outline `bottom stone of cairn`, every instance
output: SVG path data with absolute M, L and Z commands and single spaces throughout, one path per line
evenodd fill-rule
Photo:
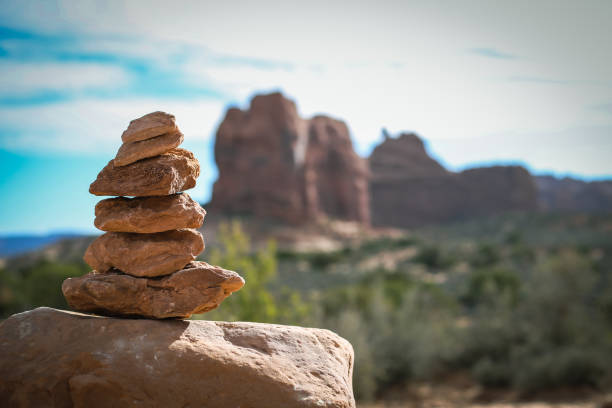
M 61 287 L 69 306 L 75 310 L 110 315 L 130 315 L 151 318 L 187 318 L 192 314 L 203 313 L 216 308 L 227 296 L 244 286 L 244 280 L 237 273 L 203 262 L 195 261 L 190 263 L 182 269 L 167 276 L 156 278 L 141 278 L 128 275 L 114 269 L 106 273 L 93 272 L 83 276 L 67 279 Z

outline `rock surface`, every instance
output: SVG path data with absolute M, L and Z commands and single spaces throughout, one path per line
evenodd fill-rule
M 407 228 L 432 223 L 448 222 L 472 217 L 485 216 L 511 211 L 532 211 L 537 209 L 537 195 L 534 180 L 527 170 L 518 166 L 499 166 L 471 169 L 458 173 L 448 171 L 428 155 L 420 138 L 413 134 L 403 134 L 396 138 L 388 138 L 374 149 L 369 159 L 371 175 L 370 185 L 372 220 L 372 225 Z
M 95 239 L 86 250 L 84 257 L 85 262 L 98 272 L 102 273 L 115 268 L 127 274 L 139 277 L 155 277 L 169 274 L 182 268 L 197 257 L 204 249 L 204 243 L 202 235 L 194 229 L 184 229 L 148 234 L 113 232 L 108 232 Z
M 216 134 L 215 158 L 219 171 L 219 177 L 214 186 L 212 198 L 209 207 L 216 211 L 229 214 L 244 213 L 266 218 L 274 218 L 293 223 L 304 223 L 326 216 L 368 224 L 369 219 L 367 163 L 357 155 L 353 149 L 348 129 L 343 122 L 324 116 L 318 116 L 308 120 L 300 118 L 294 103 L 278 93 L 253 97 L 248 112 L 235 108 L 229 109 Z
M 540 209 L 545 211 L 564 212 L 588 212 L 593 213 L 608 212 L 612 211 L 612 180 L 598 180 L 589 182 L 568 177 L 561 178 L 557 178 L 553 176 L 536 176 L 535 178 L 538 189 L 538 197 Z
M 188 317 L 192 314 L 203 313 L 216 308 L 227 296 L 244 286 L 244 280 L 235 272 L 226 270 L 203 262 L 196 261 L 190 263 L 180 270 L 160 278 L 139 278 L 124 274 L 114 269 L 106 273 L 93 272 L 79 277 L 66 279 L 61 288 L 70 307 L 79 311 L 115 315 L 132 315 L 153 318 Z
M 355 406 L 351 385 L 353 350 L 347 341 L 327 330 L 254 323 L 234 323 L 203 321 L 160 321 L 95 317 L 47 308 L 39 308 L 32 311 L 14 315 L 0 325 L 0 379 L 0 399 L 6 407 L 63 407 L 86 408 L 109 407 L 198 407 L 219 408 L 236 407 L 265 408 L 296 407 L 351 408 Z
M 98 175 L 96 180 L 90 186 L 89 192 L 95 195 L 102 196 L 153 196 L 168 195 L 184 191 L 194 187 L 200 170 L 198 161 L 191 152 L 178 148 L 156 157 L 141 160 L 126 166 L 115 166 L 112 159 Z
M 102 200 L 95 207 L 95 219 L 94 224 L 99 230 L 115 232 L 154 233 L 177 229 L 192 228 L 200 228 L 203 223 L 206 211 L 186 193 L 181 193 L 168 196 L 130 198 L 120 197 Z
M 140 141 L 148 139 L 178 130 L 176 125 L 174 116 L 165 112 L 157 111 L 158 112 L 153 112 L 131 121 L 128 127 L 122 134 L 122 140 L 124 143 Z
M 177 147 L 183 142 L 184 136 L 180 131 L 176 131 L 140 141 L 124 143 L 120 148 L 113 162 L 115 166 L 124 166 L 145 158 L 153 157 L 167 152 Z

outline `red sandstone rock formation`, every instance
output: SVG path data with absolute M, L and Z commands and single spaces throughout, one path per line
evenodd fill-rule
M 568 177 L 558 178 L 549 175 L 535 176 L 535 178 L 538 189 L 539 203 L 540 209 L 544 211 L 567 212 L 579 212 L 602 213 L 612 211 L 612 180 L 598 180 L 589 182 Z
M 219 171 L 219 177 L 214 186 L 210 207 L 214 210 L 232 214 L 248 214 L 268 218 L 274 218 L 296 224 L 317 219 L 322 216 L 369 223 L 368 186 L 368 176 L 367 163 L 354 152 L 348 129 L 343 122 L 324 116 L 317 116 L 311 119 L 302 119 L 298 114 L 295 104 L 279 93 L 254 96 L 247 111 L 234 108 L 229 109 L 217 132 L 215 147 L 215 158 Z
M 428 155 L 420 138 L 413 134 L 403 134 L 396 138 L 388 138 L 373 150 L 369 160 L 372 177 L 370 182 L 372 223 L 377 226 L 410 227 L 431 223 L 446 222 L 470 217 L 491 215 L 511 211 L 535 210 L 537 206 L 536 186 L 533 179 L 527 170 L 519 166 L 499 166 L 471 169 L 458 173 L 449 172 Z

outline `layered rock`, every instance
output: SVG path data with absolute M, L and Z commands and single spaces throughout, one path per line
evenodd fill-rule
M 201 233 L 193 229 L 183 229 L 147 234 L 119 232 L 108 232 L 102 235 L 92 242 L 85 252 L 84 259 L 86 263 L 98 272 L 102 273 L 114 268 L 131 275 L 139 277 L 155 277 L 169 274 L 180 269 L 193 260 L 204 250 L 204 242 Z
M 100 172 L 90 187 L 91 194 L 103 195 L 136 196 L 132 199 L 123 197 L 103 200 L 97 204 L 95 225 L 100 229 L 109 231 L 93 241 L 85 252 L 84 259 L 94 270 L 84 277 L 65 280 L 62 290 L 69 304 L 76 310 L 105 314 L 148 317 L 153 318 L 188 317 L 193 313 L 202 313 L 217 307 L 222 300 L 243 285 L 244 281 L 235 273 L 203 263 L 193 262 L 204 249 L 203 236 L 195 229 L 202 225 L 205 211 L 183 191 L 193 187 L 199 174 L 199 164 L 191 152 L 177 147 L 184 139 L 176 124 L 174 116 L 161 112 L 154 112 L 131 122 L 122 137 L 123 143 L 114 159 Z
M 212 199 L 209 206 L 217 211 L 233 214 L 245 213 L 266 218 L 274 218 L 293 223 L 305 223 L 326 216 L 365 223 L 369 223 L 368 188 L 368 175 L 367 164 L 354 152 L 348 129 L 343 122 L 324 116 L 318 116 L 311 119 L 302 119 L 298 114 L 295 104 L 278 93 L 259 95 L 252 99 L 249 110 L 229 109 L 216 134 L 215 157 L 220 176 L 214 185 Z
M 114 166 L 114 160 L 110 161 L 98 175 L 96 180 L 90 186 L 90 193 L 100 196 L 156 196 L 173 194 L 193 188 L 200 171 L 199 163 L 190 151 L 177 148 L 158 156 L 138 161 L 125 166 Z
M 420 225 L 445 222 L 480 216 L 492 215 L 510 211 L 531 211 L 537 208 L 536 188 L 533 179 L 527 170 L 519 166 L 500 166 L 472 169 L 457 173 L 448 171 L 428 155 L 420 138 L 413 134 L 403 134 L 396 138 L 386 138 L 372 153 L 369 160 L 371 173 L 370 185 L 372 220 L 373 225 L 409 228 Z
M 123 133 L 121 137 L 124 143 L 135 142 L 149 139 L 168 133 L 172 133 L 179 130 L 175 122 L 175 118 L 173 115 L 160 111 L 156 111 L 143 116 L 137 119 L 131 121 L 128 127 Z
M 119 232 L 152 233 L 187 228 L 201 228 L 206 212 L 202 207 L 185 193 L 166 196 L 131 198 L 120 197 L 102 200 L 96 205 L 94 225 L 100 230 L 112 232 Z
M 145 158 L 148 158 L 157 156 L 167 152 L 177 147 L 182 143 L 184 138 L 182 133 L 178 130 L 173 132 L 140 141 L 124 143 L 119 149 L 113 162 L 114 166 L 124 166 Z
M 353 349 L 347 341 L 327 330 L 253 323 L 233 323 L 202 321 L 165 321 L 104 318 L 44 308 L 12 316 L 0 325 L 0 379 L 0 400 L 6 406 L 95 408 L 100 407 L 234 407 L 269 408 L 302 407 L 353 408 L 355 404 L 352 393 Z
M 612 180 L 585 181 L 574 179 L 569 177 L 559 178 L 552 176 L 536 176 L 535 179 L 538 189 L 538 200 L 539 208 L 544 211 L 565 212 L 589 212 L 593 213 L 608 212 L 612 211 Z
M 162 278 L 139 278 L 128 275 L 114 269 L 106 273 L 93 272 L 80 277 L 67 279 L 61 287 L 69 305 L 76 310 L 111 315 L 134 315 L 152 318 L 185 317 L 198 313 L 204 313 L 216 308 L 230 294 L 240 289 L 244 285 L 244 281 L 237 273 L 197 261 L 188 264 L 182 269 Z

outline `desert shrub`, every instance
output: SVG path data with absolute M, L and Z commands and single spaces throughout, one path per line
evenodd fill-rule
M 474 253 L 470 262 L 473 266 L 478 268 L 483 267 L 491 266 L 496 264 L 501 258 L 501 256 L 499 248 L 493 245 L 488 243 L 483 243 L 485 244 L 480 244 L 475 253 Z
M 432 269 L 440 267 L 442 263 L 442 257 L 439 248 L 436 246 L 426 246 L 421 248 L 417 255 L 413 259 L 414 262 L 423 264 Z
M 382 251 L 387 250 L 394 249 L 398 249 L 408 247 L 416 244 L 419 241 L 413 237 L 409 236 L 402 236 L 398 237 L 385 237 L 366 241 L 361 244 L 358 251 L 362 256 L 368 255 Z
M 14 313 L 42 306 L 58 308 L 68 308 L 61 290 L 61 286 L 64 280 L 69 277 L 80 276 L 90 270 L 84 263 L 61 263 L 45 260 L 41 260 L 29 266 L 13 271 L 2 269 L 0 273 L 0 282 L 2 286 L 0 290 L 0 311 L 4 317 Z
M 515 355 L 514 365 L 515 373 L 513 380 L 513 385 L 524 392 L 530 392 L 550 388 L 565 386 L 579 386 L 583 385 L 598 386 L 607 369 L 606 362 L 610 358 L 604 358 L 603 350 L 585 348 L 572 345 L 544 350 L 529 350 L 523 355 Z
M 353 347 L 355 355 L 353 375 L 353 385 L 355 397 L 360 400 L 370 400 L 374 399 L 380 387 L 379 386 L 380 377 L 384 374 L 385 367 L 381 365 L 377 358 L 380 353 L 376 350 L 375 337 L 371 326 L 368 321 L 364 320 L 362 314 L 356 310 L 351 308 L 347 308 L 334 317 L 327 317 L 323 323 L 323 326 L 331 329 L 349 341 Z
M 505 302 L 502 297 L 493 296 L 472 316 L 472 323 L 464 341 L 466 346 L 461 359 L 469 365 L 476 379 L 486 385 L 510 385 L 525 392 L 570 385 L 600 385 L 606 376 L 610 376 L 612 340 L 606 333 L 606 317 L 594 298 L 597 291 L 597 279 L 588 259 L 573 250 L 561 250 L 534 267 L 531 274 L 522 286 L 516 302 Z
M 342 261 L 346 257 L 350 254 L 350 249 L 345 250 L 329 251 L 314 252 L 307 255 L 306 259 L 314 269 L 325 269 L 334 264 Z
M 509 269 L 501 267 L 495 267 L 487 269 L 481 269 L 477 270 L 470 275 L 465 292 L 460 299 L 467 305 L 471 307 L 481 304 L 489 304 L 492 302 L 499 302 L 503 299 L 513 305 L 517 303 L 521 283 L 519 278 L 515 272 Z
M 219 245 L 211 250 L 208 255 L 208 262 L 238 272 L 245 280 L 245 287 L 232 295 L 223 302 L 222 307 L 206 314 L 194 317 L 216 320 L 239 320 L 261 322 L 288 323 L 298 324 L 308 313 L 308 306 L 302 300 L 298 293 L 287 288 L 282 287 L 271 290 L 277 274 L 276 253 L 275 243 L 271 242 L 262 250 L 252 252 L 249 238 L 243 231 L 240 223 L 235 221 L 230 224 L 225 223 L 220 225 L 218 235 Z

